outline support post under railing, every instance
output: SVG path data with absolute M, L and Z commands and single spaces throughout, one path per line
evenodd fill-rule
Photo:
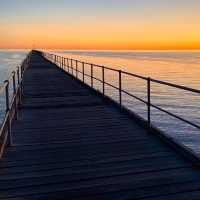
M 78 61 L 76 59 L 76 78 L 78 78 Z
M 7 117 L 7 122 L 8 136 L 8 140 L 7 144 L 10 146 L 12 145 L 11 132 L 11 125 L 10 112 L 10 108 L 9 93 L 9 82 L 10 81 L 6 80 L 4 82 L 6 85 L 5 89 L 6 103 L 6 114 L 8 118 Z
M 6 112 L 8 112 L 10 110 L 9 105 L 9 82 L 10 81 L 6 80 L 4 82 L 6 85 L 5 89 L 6 101 Z
M 122 74 L 120 69 L 119 71 L 119 100 L 120 108 L 122 105 Z
M 69 72 L 69 59 L 67 57 L 67 62 L 68 74 Z
M 83 80 L 83 84 L 85 82 L 84 77 L 85 79 L 85 65 L 83 61 L 82 64 L 82 68 Z
M 93 64 L 91 64 L 91 86 L 93 89 Z
M 71 58 L 71 63 L 72 75 L 73 77 L 73 60 Z
M 148 118 L 148 128 L 152 127 L 151 126 L 151 80 L 149 77 L 147 80 L 147 100 L 148 114 L 147 112 Z
M 23 89 L 23 63 L 21 66 L 21 80 L 20 89 L 20 93 L 21 97 L 20 97 L 22 101 Z
M 16 84 L 15 80 L 16 82 L 15 75 L 15 71 L 12 72 L 13 76 L 12 74 L 13 86 L 13 90 L 16 95 Z
M 61 67 L 63 70 L 63 57 L 61 57 Z
M 21 64 L 21 66 L 20 69 L 21 67 L 20 71 L 21 75 L 20 73 L 21 76 L 21 80 L 22 79 L 23 73 L 23 68 Z
M 17 96 L 16 85 L 16 81 L 15 74 L 16 76 L 15 71 L 11 72 L 13 73 L 13 77 L 12 75 L 13 81 L 13 95 L 14 99 L 15 113 L 14 112 L 15 116 L 15 120 L 16 119 L 18 118 L 17 103 Z
M 17 68 L 17 83 L 19 87 L 20 81 L 19 68 L 19 67 L 18 65 Z
M 63 68 L 65 72 L 66 70 L 65 71 L 66 65 L 66 58 L 64 58 L 63 63 L 64 67 Z
M 19 100 L 19 104 L 21 104 L 21 93 L 20 80 L 20 74 L 19 65 L 17 68 L 17 78 L 18 82 L 17 80 L 18 86 L 18 94 Z
M 105 69 L 103 65 L 102 67 L 102 92 L 104 96 L 105 94 Z

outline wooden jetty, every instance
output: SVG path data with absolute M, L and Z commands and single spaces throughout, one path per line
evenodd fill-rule
M 45 58 L 41 52 L 33 51 L 24 65 L 22 82 L 16 94 L 20 93 L 15 101 L 14 105 L 20 104 L 16 114 L 17 120 L 14 120 L 14 115 L 8 117 L 11 123 L 7 125 L 4 135 L 10 145 L 6 146 L 1 137 L 1 148 L 5 148 L 0 164 L 0 199 L 17 200 L 69 199 L 92 200 L 123 200 L 136 199 L 159 200 L 200 200 L 200 170 L 198 166 L 199 162 L 198 158 L 186 149 L 176 144 L 160 134 L 154 129 L 148 129 L 138 118 L 123 110 L 113 102 L 79 81 Z

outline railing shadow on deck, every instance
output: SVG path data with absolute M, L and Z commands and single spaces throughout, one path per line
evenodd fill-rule
M 2 108 L 5 108 L 4 116 L 0 127 L 0 158 L 1 158 L 4 152 L 4 150 L 7 145 L 11 146 L 13 144 L 12 140 L 11 129 L 11 124 L 13 120 L 17 120 L 18 116 L 18 109 L 20 105 L 22 100 L 23 88 L 23 77 L 25 69 L 27 68 L 30 60 L 31 52 L 29 52 L 26 57 L 19 66 L 16 67 L 16 68 L 11 74 L 4 82 L 4 83 L 0 88 L 0 94 L 2 99 L 3 97 L 3 103 Z
M 191 121 L 171 112 L 168 110 L 156 105 L 151 102 L 151 84 L 153 83 L 167 86 L 171 88 L 174 88 L 178 90 L 190 92 L 196 95 L 200 95 L 200 90 L 163 81 L 159 80 L 120 70 L 115 69 L 108 67 L 86 62 L 82 62 L 82 61 L 57 55 L 47 52 L 41 52 L 44 57 L 58 66 L 59 68 L 96 91 L 112 101 L 116 104 L 123 110 L 124 110 L 131 115 L 135 116 L 138 120 L 140 122 L 145 126 L 152 132 L 156 133 L 161 139 L 173 146 L 176 150 L 181 151 L 182 154 L 186 154 L 185 156 L 194 161 L 199 163 L 200 158 L 198 154 L 196 154 L 193 150 L 178 142 L 172 137 L 166 134 L 159 128 L 152 124 L 151 116 L 151 109 L 153 108 L 166 114 L 185 123 L 198 130 L 200 130 L 200 124 L 194 123 L 196 122 Z M 122 75 L 126 75 L 132 77 L 142 80 L 146 82 L 146 89 L 147 87 L 146 93 L 147 99 L 145 100 L 130 92 L 126 90 L 122 87 Z M 130 110 L 124 105 L 122 100 L 123 94 L 127 95 L 145 104 L 147 111 L 147 120 L 141 117 L 136 113 Z M 114 85 L 110 83 L 105 80 L 105 71 L 112 71 L 117 73 L 118 86 Z M 110 97 L 105 94 L 106 87 L 104 86 L 109 86 L 115 89 L 118 93 L 119 100 L 117 101 Z M 94 87 L 94 81 L 99 81 L 102 85 L 102 91 L 96 90 Z M 95 76 L 94 69 L 97 68 L 101 70 L 101 78 Z M 85 70 L 85 65 L 89 66 L 90 70 Z M 90 79 L 90 81 L 86 83 L 86 78 Z

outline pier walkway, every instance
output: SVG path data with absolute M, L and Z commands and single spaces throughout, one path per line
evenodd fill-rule
M 200 169 L 190 160 L 143 126 L 136 120 L 125 112 L 123 112 L 111 102 L 84 85 L 46 59 L 38 52 L 32 52 L 30 62 L 23 76 L 23 97 L 17 120 L 13 121 L 12 128 L 12 135 L 13 145 L 6 147 L 4 154 L 0 162 L 0 199 L 20 200 L 24 199 L 37 200 L 65 199 L 96 200 L 123 200 L 134 199 L 163 200 L 200 200 Z

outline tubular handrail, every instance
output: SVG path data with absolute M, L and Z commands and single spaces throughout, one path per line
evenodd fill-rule
M 151 80 L 151 82 L 159 83 L 160 84 L 169 86 L 180 89 L 187 91 L 196 93 L 200 94 L 200 90 L 184 86 L 180 85 L 179 85 L 172 83 L 167 82 L 154 79 L 150 78 Z
M 22 84 L 24 72 L 30 61 L 30 56 L 32 51 L 28 53 L 26 57 L 19 66 L 17 66 L 15 70 L 9 75 L 7 81 L 6 79 L 0 88 L 0 95 L 2 95 L 2 93 L 5 93 L 5 106 L 6 110 L 4 118 L 0 127 L 0 158 L 2 157 L 4 150 L 7 145 L 12 145 L 11 126 L 12 121 L 18 117 L 18 108 L 21 103 L 23 90 Z M 11 90 L 10 85 L 12 85 L 12 91 L 9 90 Z
M 155 79 L 128 72 L 121 70 L 115 69 L 108 67 L 90 63 L 70 58 L 66 58 L 58 55 L 52 54 L 46 52 L 42 52 L 44 56 L 45 57 L 51 61 L 57 63 L 60 68 L 65 71 L 66 65 L 68 69 L 67 73 L 71 73 L 69 69 L 71 69 L 72 73 L 70 74 L 79 79 L 80 79 L 77 75 L 77 73 L 81 73 L 83 76 L 82 75 L 82 80 L 85 84 L 85 80 L 84 78 L 85 76 L 91 78 L 91 86 L 94 90 L 93 85 L 93 79 L 101 82 L 102 84 L 103 92 L 102 92 L 104 96 L 105 91 L 105 85 L 107 85 L 119 91 L 119 103 L 121 107 L 122 105 L 122 93 L 124 93 L 131 97 L 132 97 L 146 104 L 147 106 L 147 123 L 150 129 L 151 127 L 151 108 L 154 108 L 165 113 L 182 121 L 190 125 L 199 129 L 200 129 L 200 125 L 194 123 L 175 114 L 158 106 L 151 103 L 151 83 L 156 83 L 174 88 L 180 89 L 186 91 L 192 92 L 198 94 L 200 94 L 200 90 L 184 86 Z M 122 88 L 122 74 L 123 74 L 144 80 L 146 81 L 147 85 L 147 100 L 145 100 L 127 91 Z M 112 84 L 105 81 L 104 73 L 105 74 L 104 70 L 110 70 L 119 73 L 119 85 L 118 87 Z M 93 67 L 103 68 L 102 69 L 102 79 L 100 79 L 94 76 L 93 71 Z M 87 65 L 91 67 L 91 74 L 89 74 L 85 73 L 85 65 Z M 78 68 L 78 63 L 82 64 L 82 70 L 81 72 Z M 76 67 L 74 69 L 73 67 L 74 62 L 76 63 Z M 76 76 L 74 75 L 74 71 L 76 72 Z M 67 61 L 67 65 L 66 64 L 66 59 Z
M 200 90 L 184 86 L 179 85 L 172 83 L 164 81 L 163 81 L 156 79 L 150 78 L 151 81 L 157 83 L 170 86 L 173 87 L 185 90 L 197 93 L 200 93 Z M 118 72 L 119 70 L 112 68 L 104 66 L 103 66 L 96 64 L 85 62 L 79 60 L 68 58 L 64 58 L 66 59 L 79 62 L 79 63 L 83 63 L 87 65 L 94 65 L 92 66 L 101 68 L 104 67 L 106 69 L 113 71 Z M 121 70 L 121 73 L 132 76 L 134 76 L 134 77 L 146 80 L 150 77 L 146 77 L 141 75 L 136 74 Z M 63 57 L 59 56 L 57 57 L 61 57 L 61 58 Z M 53 55 L 54 57 L 54 54 L 50 54 Z
M 146 77 L 132 73 L 124 71 L 122 71 L 122 73 L 128 75 L 138 78 L 145 80 L 148 80 L 148 77 Z

